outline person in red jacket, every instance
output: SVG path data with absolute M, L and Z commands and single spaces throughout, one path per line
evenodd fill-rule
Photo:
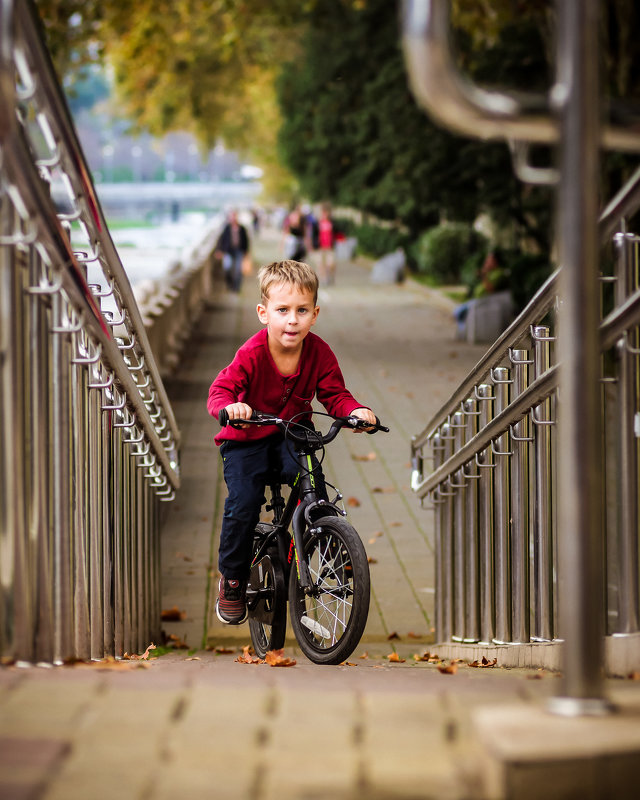
M 207 406 L 209 413 L 215 417 L 225 408 L 230 419 L 249 419 L 254 409 L 287 419 L 300 414 L 296 419 L 311 425 L 311 406 L 314 396 L 334 416 L 354 415 L 374 425 L 376 417 L 371 410 L 357 401 L 347 389 L 336 357 L 327 343 L 310 331 L 320 314 L 317 304 L 318 278 L 312 268 L 303 262 L 285 260 L 262 267 L 258 276 L 262 301 L 257 306 L 258 317 L 264 327 L 241 346 L 232 362 L 219 373 L 210 387 Z M 250 569 L 253 532 L 260 515 L 270 465 L 275 463 L 283 476 L 283 482 L 294 483 L 299 468 L 284 438 L 275 426 L 245 426 L 237 428 L 226 425 L 214 440 L 221 450 L 225 482 L 228 490 L 221 529 L 218 564 L 221 575 L 216 610 L 218 618 L 224 623 L 239 624 L 246 619 L 245 591 Z M 315 484 L 327 498 L 319 465 Z

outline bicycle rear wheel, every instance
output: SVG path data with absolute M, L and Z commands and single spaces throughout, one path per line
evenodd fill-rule
M 286 632 L 286 589 L 284 573 L 279 560 L 276 547 L 272 547 L 257 561 L 252 564 L 247 590 L 247 599 L 250 635 L 254 649 L 259 658 L 263 658 L 268 651 L 282 648 L 285 642 Z M 254 550 L 259 546 L 259 540 L 256 539 Z
M 319 664 L 338 664 L 345 660 L 353 651 L 360 640 L 367 621 L 370 598 L 370 579 L 366 553 L 357 531 L 347 521 L 337 517 L 323 517 L 313 524 L 316 533 L 305 533 L 303 557 L 308 566 L 313 586 L 311 595 L 306 595 L 298 582 L 296 569 L 291 570 L 289 586 L 290 616 L 295 636 L 302 651 L 313 662 Z

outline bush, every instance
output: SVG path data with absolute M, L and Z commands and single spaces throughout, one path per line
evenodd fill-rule
M 408 241 L 407 235 L 400 232 L 394 228 L 384 228 L 367 224 L 354 227 L 353 234 L 357 239 L 358 243 L 358 252 L 376 259 L 396 250 L 399 247 L 406 249 Z
M 472 258 L 476 265 L 486 254 L 488 247 L 488 240 L 466 223 L 447 223 L 432 229 L 423 234 L 414 245 L 413 254 L 417 270 L 441 283 L 457 284 L 461 281 L 465 264 Z M 469 281 L 468 273 L 474 267 L 470 263 L 465 272 Z

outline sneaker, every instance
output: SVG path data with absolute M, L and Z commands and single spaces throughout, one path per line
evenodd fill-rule
M 235 579 L 227 579 L 221 576 L 219 584 L 219 595 L 215 606 L 217 618 L 223 623 L 236 625 L 244 622 L 247 616 L 247 611 L 245 599 L 246 582 Z

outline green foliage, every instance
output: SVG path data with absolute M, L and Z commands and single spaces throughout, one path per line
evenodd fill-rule
M 395 250 L 400 247 L 404 249 L 408 247 L 408 236 L 391 227 L 382 227 L 374 225 L 364 224 L 355 227 L 352 234 L 357 238 L 358 244 L 358 252 L 373 258 L 379 258 Z
M 464 265 L 472 258 L 472 265 L 476 264 L 478 258 L 486 254 L 488 243 L 486 237 L 474 230 L 471 225 L 464 223 L 448 223 L 436 227 L 428 231 L 419 238 L 413 249 L 416 266 L 419 272 L 432 277 L 442 283 L 460 283 L 463 273 L 468 276 L 469 268 Z

